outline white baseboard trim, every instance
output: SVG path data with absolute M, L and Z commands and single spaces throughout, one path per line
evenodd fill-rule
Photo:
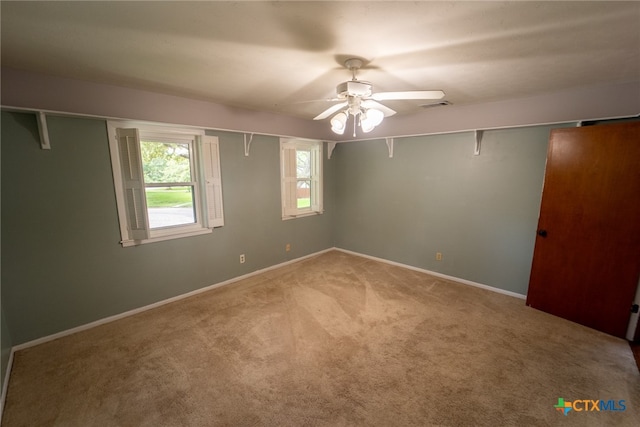
M 494 292 L 522 299 L 526 299 L 526 295 L 524 295 L 483 284 L 467 280 L 420 268 L 409 265 L 396 262 L 360 253 L 340 248 L 335 248 L 336 250 L 353 255 L 392 265 L 405 268 L 434 276 L 459 283 L 488 290 Z
M 0 424 L 2 421 L 3 412 L 5 404 L 9 381 L 10 376 L 12 368 L 13 360 L 14 358 L 15 348 L 11 348 L 10 354 L 5 374 L 0 398 Z
M 198 289 L 144 306 L 98 320 L 76 327 L 20 344 L 13 347 L 11 352 L 22 350 L 79 332 L 131 316 L 177 301 L 224 286 L 288 265 L 334 250 L 334 247 L 297 258 L 243 275 Z
M 11 353 L 11 360 L 12 362 L 14 352 L 41 344 L 79 332 L 134 315 L 183 299 L 224 286 L 291 264 L 325 253 L 336 250 L 353 255 L 428 274 L 445 279 L 522 299 L 526 299 L 525 295 L 478 283 L 471 281 L 416 267 L 336 247 L 333 247 L 252 272 L 241 276 L 239 276 L 186 293 L 118 314 L 101 319 L 76 327 L 14 346 Z

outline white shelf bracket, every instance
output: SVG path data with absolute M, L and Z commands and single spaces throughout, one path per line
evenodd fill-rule
M 331 159 L 333 151 L 334 151 L 336 144 L 336 142 L 328 142 L 327 149 L 328 149 L 327 154 L 327 158 L 330 159 Z
M 244 154 L 247 158 L 249 156 L 250 150 L 251 145 L 254 134 L 253 133 L 249 134 L 249 137 L 247 141 L 247 135 L 245 132 L 244 137 Z
M 39 111 L 37 114 L 37 122 L 40 136 L 40 140 L 41 148 L 44 149 L 50 150 L 51 148 L 49 137 L 47 124 L 46 120 L 46 116 L 44 112 Z
M 481 144 L 483 136 L 483 130 L 475 130 L 474 133 L 475 138 L 475 142 L 474 155 L 476 156 L 480 155 L 481 149 Z
M 389 158 L 393 158 L 394 142 L 394 138 L 385 138 L 386 144 L 388 148 L 389 154 Z

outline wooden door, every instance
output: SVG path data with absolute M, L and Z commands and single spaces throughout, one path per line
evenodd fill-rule
M 640 273 L 640 122 L 632 122 L 553 130 L 550 139 L 540 213 L 527 301 L 530 306 L 618 337 L 624 337 L 630 316 L 630 311 Z

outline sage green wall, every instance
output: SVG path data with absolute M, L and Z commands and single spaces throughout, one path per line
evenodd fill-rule
M 34 114 L 2 112 L 2 303 L 14 345 L 19 344 L 172 297 L 298 257 L 332 247 L 332 211 L 333 163 L 325 160 L 325 214 L 288 221 L 281 221 L 279 167 L 279 141 L 277 137 L 254 136 L 249 158 L 244 156 L 242 133 L 207 132 L 219 136 L 226 226 L 214 230 L 212 234 L 125 248 L 118 243 L 120 239 L 105 120 L 48 116 L 48 124 L 52 150 L 40 149 L 37 124 Z M 246 254 L 246 264 L 239 264 L 240 253 Z M 284 249 L 286 243 L 291 243 L 293 251 L 286 253 Z
M 475 139 L 473 132 L 395 139 L 393 158 L 388 158 L 388 150 L 384 140 L 339 144 L 333 154 L 336 170 L 336 210 L 334 232 L 336 246 L 342 248 L 394 261 L 526 295 L 529 277 L 539 210 L 550 126 L 535 127 L 489 131 L 484 132 L 480 156 L 473 156 Z M 436 251 L 443 254 L 443 261 L 435 261 Z
M 396 139 L 393 158 L 389 158 L 384 139 L 338 144 L 330 160 L 324 159 L 326 214 L 286 221 L 280 219 L 279 144 L 277 137 L 255 135 L 249 157 L 245 157 L 242 133 L 206 131 L 219 136 L 226 225 L 207 235 L 126 248 L 121 248 L 106 131 L 105 120 L 61 117 L 48 117 L 52 150 L 41 150 L 34 114 L 2 112 L 2 315 L 3 351 L 15 345 L 127 311 L 334 246 L 395 261 L 526 295 L 533 249 L 550 126 L 485 131 L 480 156 L 473 156 L 474 137 L 472 132 Z M 239 265 L 238 256 L 244 253 L 248 262 Z M 435 252 L 443 252 L 443 261 L 435 261 Z M 285 243 L 292 243 L 292 252 L 284 252 Z

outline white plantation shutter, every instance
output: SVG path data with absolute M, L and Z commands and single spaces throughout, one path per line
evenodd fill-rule
M 282 187 L 282 198 L 283 216 L 294 216 L 298 213 L 297 202 L 297 159 L 295 146 L 290 146 L 286 144 L 281 144 L 282 166 L 283 170 Z
M 126 129 L 118 128 L 116 131 L 119 149 L 124 190 L 124 198 L 128 222 L 129 238 L 133 240 L 141 240 L 149 238 L 149 234 L 148 217 L 144 185 L 142 163 L 139 140 L 139 133 L 138 129 Z
M 322 168 L 322 162 L 323 146 L 321 142 L 320 144 L 312 149 L 312 170 L 311 179 L 312 177 L 311 186 L 311 209 L 315 212 L 323 212 L 322 191 L 322 176 L 321 172 Z
M 203 165 L 205 195 L 207 223 L 209 228 L 220 227 L 224 225 L 224 220 L 222 190 L 219 156 L 219 145 L 217 137 L 205 135 L 201 137 L 202 143 Z

